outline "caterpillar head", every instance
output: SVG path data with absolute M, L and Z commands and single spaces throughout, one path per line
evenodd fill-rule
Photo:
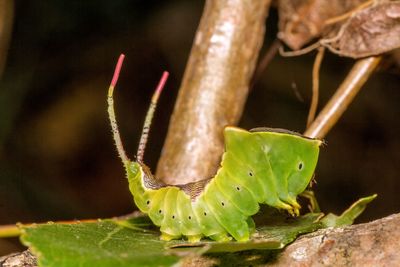
M 166 186 L 162 181 L 155 178 L 151 171 L 149 167 L 143 163 L 139 161 L 129 161 L 125 166 L 129 182 L 132 183 L 132 181 L 137 180 L 141 182 L 145 188 L 155 190 Z
M 129 161 L 127 165 L 126 163 L 126 172 L 133 177 L 135 177 L 139 174 L 141 173 L 141 166 L 139 162 L 133 161 Z

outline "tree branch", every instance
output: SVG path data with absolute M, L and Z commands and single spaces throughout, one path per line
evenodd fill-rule
M 353 67 L 345 79 L 332 97 L 311 125 L 309 126 L 304 135 L 313 138 L 323 139 L 329 131 L 336 123 L 353 100 L 364 84 L 377 67 L 381 59 L 380 55 L 379 57 L 371 57 L 358 60 Z
M 207 0 L 204 10 L 196 35 L 170 123 L 168 133 L 158 165 L 156 176 L 168 184 L 182 184 L 197 181 L 213 176 L 219 166 L 220 158 L 223 152 L 223 127 L 229 125 L 235 125 L 240 118 L 249 89 L 249 84 L 253 74 L 259 51 L 263 43 L 265 23 L 270 2 L 269 0 L 255 1 L 229 0 Z
M 4 68 L 8 52 L 8 48 L 11 36 L 12 28 L 13 17 L 14 1 L 12 0 L 0 0 L 0 78 L 2 74 L 4 69 Z
M 269 250 L 247 251 L 229 254 L 210 254 L 186 259 L 182 265 L 186 267 L 202 266 L 202 267 L 226 265 L 245 266 L 272 266 L 277 267 L 290 266 L 294 267 L 315 266 L 397 266 L 400 261 L 400 255 L 398 252 L 400 249 L 400 214 L 396 214 L 372 222 L 344 227 L 324 229 L 302 236 L 282 250 L 274 251 Z
M 276 261 L 270 266 L 373 266 L 397 266 L 400 261 L 400 241 L 400 214 L 396 214 L 368 223 L 339 228 L 321 230 L 301 237 L 292 244 L 285 248 Z

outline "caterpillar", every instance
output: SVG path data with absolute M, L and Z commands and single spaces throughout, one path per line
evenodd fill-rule
M 299 215 L 300 206 L 296 200 L 297 196 L 305 190 L 313 176 L 318 159 L 320 140 L 308 138 L 296 133 L 282 129 L 258 128 L 247 131 L 243 129 L 229 126 L 224 129 L 225 150 L 218 170 L 214 177 L 196 182 L 180 185 L 168 185 L 155 178 L 148 167 L 142 162 L 151 122 L 159 96 L 168 76 L 165 71 L 152 98 L 145 122 L 135 161 L 130 160 L 125 153 L 119 133 L 114 110 L 113 93 L 123 61 L 125 55 L 121 55 L 118 61 L 111 84 L 108 91 L 108 113 L 117 150 L 125 168 L 129 184 L 129 188 L 133 196 L 135 204 L 142 212 L 147 213 L 154 224 L 160 227 L 162 240 L 170 240 L 185 237 L 191 242 L 196 242 L 204 238 L 209 238 L 216 241 L 228 241 L 234 239 L 238 241 L 247 241 L 255 228 L 255 224 L 251 216 L 259 211 L 260 204 L 264 204 L 287 211 L 293 215 Z

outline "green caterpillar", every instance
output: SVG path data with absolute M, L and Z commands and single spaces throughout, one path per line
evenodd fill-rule
M 134 197 L 135 204 L 143 212 L 147 213 L 154 224 L 160 227 L 162 240 L 178 239 L 184 236 L 191 242 L 199 241 L 202 237 L 207 237 L 217 241 L 227 241 L 233 238 L 238 241 L 247 241 L 255 227 L 254 222 L 251 217 L 259 211 L 259 204 L 266 204 L 273 207 L 285 210 L 294 215 L 298 215 L 300 206 L 296 200 L 297 196 L 305 190 L 313 175 L 317 162 L 321 141 L 304 137 L 299 134 L 280 129 L 258 128 L 248 131 L 235 127 L 228 127 L 224 128 L 225 148 L 220 167 L 215 176 L 209 179 L 182 185 L 167 185 L 154 177 L 147 166 L 142 162 L 150 125 L 158 98 L 169 73 L 164 74 L 154 95 L 147 115 L 137 155 L 136 161 L 129 160 L 124 151 L 118 130 L 113 107 L 113 92 L 124 56 L 121 54 L 108 92 L 108 111 L 118 152 L 126 169 L 130 190 Z

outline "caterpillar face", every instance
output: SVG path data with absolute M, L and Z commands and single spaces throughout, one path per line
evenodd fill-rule
M 167 240 L 179 238 L 183 236 L 194 242 L 206 237 L 219 241 L 226 241 L 232 238 L 239 241 L 248 241 L 255 224 L 250 217 L 259 211 L 259 204 L 267 204 L 273 207 L 287 210 L 293 214 L 298 214 L 300 206 L 295 199 L 307 186 L 312 178 L 317 161 L 321 141 L 307 138 L 287 131 L 266 129 L 257 129 L 250 132 L 234 127 L 227 127 L 224 132 L 226 147 L 220 167 L 215 176 L 210 179 L 184 185 L 166 185 L 155 178 L 144 163 L 128 162 L 127 172 L 130 188 L 136 204 L 141 211 L 147 213 L 156 226 L 160 226 L 163 239 Z

